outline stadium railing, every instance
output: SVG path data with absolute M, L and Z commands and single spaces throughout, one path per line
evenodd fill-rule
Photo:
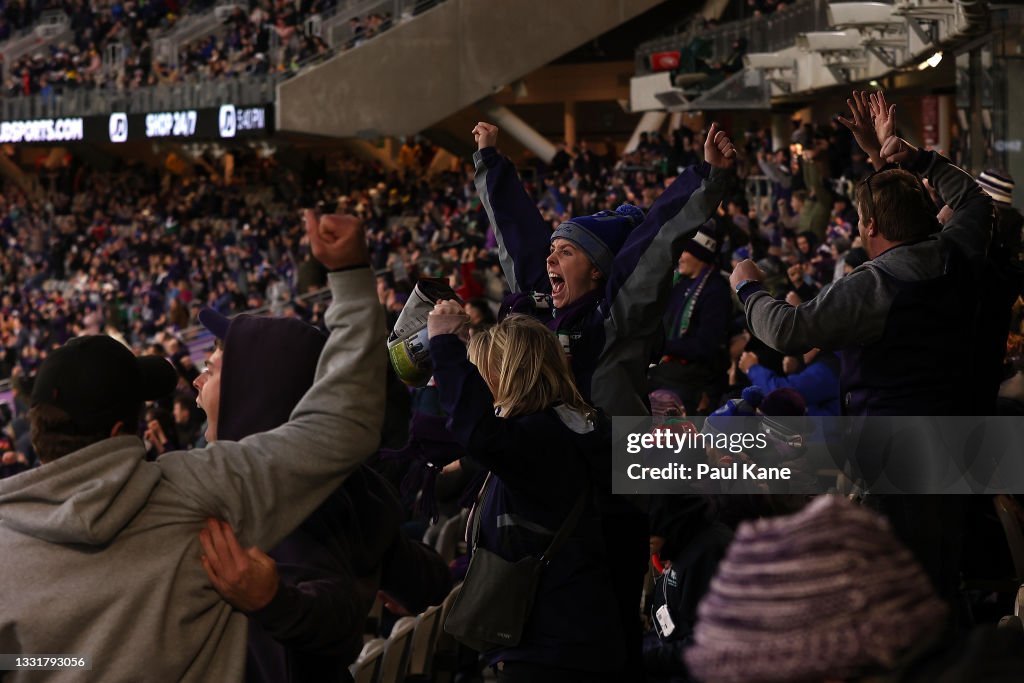
M 751 17 L 722 24 L 709 30 L 692 24 L 688 30 L 642 43 L 637 49 L 635 56 L 637 75 L 651 73 L 650 58 L 653 53 L 685 49 L 698 37 L 711 45 L 711 53 L 715 59 L 723 59 L 731 52 L 733 40 L 746 37 L 748 52 L 772 52 L 791 46 L 798 33 L 828 29 L 827 4 L 824 0 L 797 0 L 789 6 L 766 17 Z
M 268 104 L 275 101 L 275 88 L 280 81 L 292 77 L 294 73 L 271 74 L 212 80 L 195 79 L 180 83 L 141 87 L 121 90 L 110 88 L 88 89 L 66 89 L 58 94 L 0 98 L 0 120 L 28 120 L 75 116 L 103 115 L 113 112 L 138 113 L 181 110 L 216 106 L 228 102 L 238 105 Z M 352 34 L 337 29 L 354 17 L 365 18 L 368 13 L 392 12 L 390 26 L 413 18 L 444 0 L 368 0 L 340 4 L 332 14 L 308 20 L 318 24 L 316 29 L 329 36 L 333 31 L 340 42 Z M 167 37 L 159 39 L 171 41 L 154 47 L 166 54 L 177 54 L 180 43 Z M 315 56 L 300 63 L 300 68 L 322 60 L 324 56 Z M 386 28 L 369 39 L 383 34 Z
M 18 32 L 0 45 L 0 78 L 6 78 L 11 75 L 6 72 L 7 68 L 27 54 L 46 48 L 50 45 L 69 40 L 73 35 L 69 17 L 61 10 L 50 10 L 42 13 L 37 23 Z
M 112 112 L 138 113 L 212 107 L 228 102 L 238 105 L 266 104 L 274 101 L 276 84 L 280 76 L 264 75 L 212 81 L 194 81 L 121 90 L 109 89 L 70 89 L 55 95 L 8 98 L 0 99 L 0 119 L 5 120 L 22 120 L 106 114 Z

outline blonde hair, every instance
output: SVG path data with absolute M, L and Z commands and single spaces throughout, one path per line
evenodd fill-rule
M 494 403 L 503 417 L 536 413 L 561 402 L 591 418 L 594 410 L 583 399 L 574 383 L 566 356 L 556 336 L 541 323 L 529 316 L 514 314 L 486 330 L 474 333 L 470 340 L 468 352 L 469 360 L 478 368 L 494 397 Z

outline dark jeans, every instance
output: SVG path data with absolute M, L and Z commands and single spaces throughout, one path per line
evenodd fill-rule
M 606 546 L 609 550 L 607 562 L 623 631 L 625 650 L 625 669 L 617 679 L 619 683 L 641 683 L 644 679 L 642 648 L 643 633 L 639 607 L 645 578 L 650 562 L 649 529 L 650 525 L 647 515 L 623 506 L 617 513 L 606 515 L 602 523 Z

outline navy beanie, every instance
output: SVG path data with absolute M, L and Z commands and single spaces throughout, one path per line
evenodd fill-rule
M 609 275 L 614 257 L 622 247 L 631 231 L 643 221 L 644 213 L 640 208 L 629 204 L 622 204 L 614 212 L 604 211 L 588 216 L 575 217 L 560 225 L 551 235 L 551 241 L 561 238 L 570 241 L 583 250 L 591 261 L 602 273 L 605 277 Z
M 705 263 L 710 263 L 714 262 L 718 247 L 718 241 L 716 236 L 717 230 L 717 225 L 714 219 L 710 219 L 701 226 L 695 234 L 684 243 L 682 251 L 690 253 Z

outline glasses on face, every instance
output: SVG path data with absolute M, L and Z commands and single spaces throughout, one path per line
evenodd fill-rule
M 861 183 L 862 186 L 866 186 L 867 190 L 866 197 L 867 209 L 866 216 L 863 217 L 865 221 L 870 220 L 875 214 L 873 195 L 873 191 L 871 185 L 871 181 L 877 174 L 890 169 L 883 168 L 883 169 L 872 171 Z

